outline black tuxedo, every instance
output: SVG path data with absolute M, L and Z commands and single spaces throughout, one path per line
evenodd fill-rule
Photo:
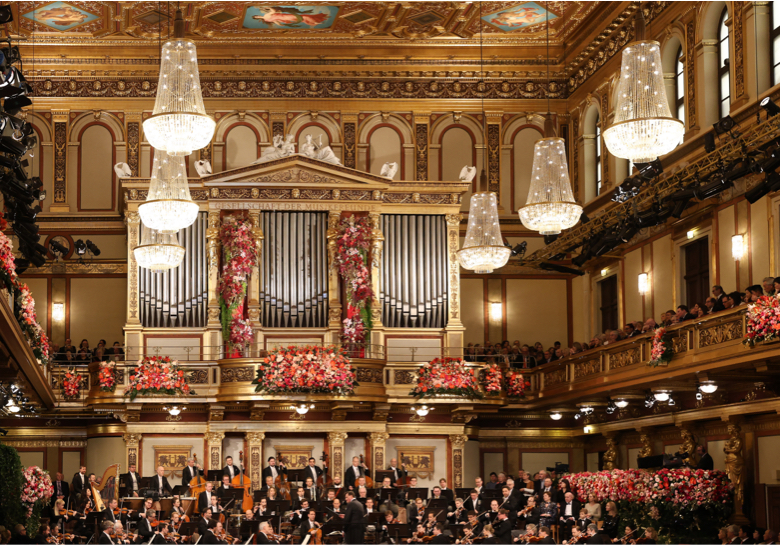
M 505 498 L 503 497 L 498 499 L 499 506 L 500 510 L 501 508 L 509 510 L 511 512 L 517 510 L 517 501 L 511 494 Z
M 344 519 L 345 535 L 345 543 L 350 544 L 360 544 L 364 542 L 364 530 L 363 519 L 365 511 L 364 507 L 358 500 L 351 500 L 347 506 Z
M 109 536 L 105 532 L 101 532 L 98 542 L 100 544 L 112 544 L 114 543 Z
M 525 356 L 521 354 L 517 358 L 512 364 L 512 367 L 515 368 L 521 369 L 528 368 L 526 369 L 534 368 L 537 364 L 535 357 L 529 355 Z
M 312 528 L 312 527 L 316 528 L 316 525 L 312 525 L 307 516 L 301 523 L 299 527 L 300 529 L 300 533 L 301 537 L 305 537 L 305 536 Z
M 223 544 L 227 542 L 221 540 L 211 531 L 207 531 L 202 539 L 201 543 L 208 544 Z
M 149 522 L 145 517 L 141 517 L 138 521 L 136 529 L 138 536 L 137 543 L 145 543 L 151 540 L 152 536 L 154 535 L 154 531 Z
M 204 474 L 203 470 L 199 469 L 195 466 L 191 467 L 185 466 L 182 477 L 182 485 L 187 486 L 195 476 L 202 475 Z
M 513 526 L 509 519 L 505 519 L 501 521 L 497 520 L 493 525 L 493 527 L 496 538 L 498 538 L 501 543 L 508 544 L 512 544 L 512 528 Z
M 258 544 L 277 544 L 278 542 L 279 541 L 272 540 L 265 534 L 261 532 L 258 532 L 256 536 Z
M 58 498 L 57 496 L 62 495 L 64 501 L 67 507 L 68 502 L 69 492 L 69 484 L 63 480 L 59 482 L 60 489 L 58 492 L 58 481 L 52 481 L 54 492 L 51 499 L 51 503 L 53 506 Z
M 321 499 L 321 492 L 315 484 L 311 489 L 307 488 L 303 491 L 306 498 L 311 502 L 319 502 Z
M 265 483 L 266 476 L 273 476 L 272 469 L 271 471 L 271 466 L 268 466 L 263 469 L 262 474 L 262 482 Z M 286 475 L 287 471 L 285 467 L 277 465 L 275 468 L 277 472 L 277 475 L 282 474 Z
M 204 491 L 199 494 L 198 499 L 198 512 L 202 513 L 204 511 L 210 508 L 211 504 L 208 496 L 206 491 Z M 215 492 L 212 491 L 210 495 L 218 497 Z
M 348 489 L 353 488 L 358 477 L 355 474 L 355 466 L 351 466 L 345 471 L 344 482 L 344 487 Z M 357 466 L 358 471 L 360 477 L 365 477 L 365 469 L 361 466 Z
M 543 538 L 539 541 L 537 543 L 541 544 L 550 545 L 554 545 L 555 541 L 548 535 L 547 537 Z
M 83 493 L 84 489 L 88 484 L 88 480 L 86 475 L 82 475 L 77 472 L 74 476 L 71 484 L 71 488 L 74 494 L 79 495 Z M 83 476 L 83 481 L 81 480 Z
M 128 497 L 132 496 L 133 490 L 133 482 L 131 474 L 129 472 L 123 476 L 123 480 L 126 489 L 125 493 Z M 141 477 L 136 471 L 135 474 L 136 482 L 138 489 L 139 496 L 141 491 Z
M 477 513 L 481 512 L 479 510 L 483 503 L 482 500 L 478 497 L 475 503 L 470 497 L 464 501 L 464 508 L 468 511 L 476 511 Z
M 117 521 L 117 519 L 113 512 L 109 509 L 111 508 L 105 507 L 107 508 L 102 511 L 103 518 L 101 519 L 104 521 L 109 521 L 113 523 Z
M 169 542 L 165 538 L 162 534 L 156 533 L 150 543 L 153 544 L 165 544 Z M 223 543 L 225 542 L 221 542 L 219 543 Z
M 162 483 L 160 483 L 160 478 L 157 474 L 153 477 L 151 477 L 149 485 L 152 490 L 156 493 L 159 493 L 161 497 L 165 497 L 172 496 L 173 494 L 172 488 L 168 482 L 167 477 L 163 476 L 162 479 Z
M 697 466 L 697 469 L 708 470 L 714 470 L 714 463 L 712 458 L 709 453 L 705 453 L 701 458 Z
M 323 475 L 323 471 L 320 467 L 316 466 L 307 466 L 304 471 L 302 479 L 303 483 L 305 486 L 306 478 L 311 477 L 315 486 L 317 483 L 317 478 Z
M 228 490 L 232 489 L 232 486 L 226 489 L 223 484 L 220 484 L 220 485 L 216 490 L 215 492 L 218 498 L 222 498 L 225 494 L 226 490 Z
M 208 533 L 209 523 L 202 515 L 198 521 L 198 532 L 201 536 L 205 536 L 206 533 Z
M 391 481 L 391 485 L 394 485 L 397 481 L 399 479 L 408 475 L 408 472 L 400 468 L 395 468 L 388 466 L 388 470 L 394 472 L 390 476 Z M 397 478 L 396 476 L 397 473 Z
M 231 480 L 235 476 L 241 473 L 241 471 L 238 467 L 234 465 L 230 466 L 226 465 L 223 469 L 223 476 L 226 475 L 230 476 Z M 231 473 L 231 469 L 232 467 L 232 471 Z
M 539 507 L 535 507 L 529 511 L 524 515 L 517 517 L 523 519 L 526 525 L 529 524 L 533 524 L 538 526 L 540 521 L 540 511 Z
M 435 544 L 448 544 L 450 543 L 450 539 L 446 536 L 444 534 L 440 534 L 435 536 L 431 539 L 430 543 Z
M 575 499 L 571 503 L 571 515 L 565 515 L 566 511 L 567 503 L 562 503 L 558 514 L 560 519 L 566 519 L 559 522 L 559 525 L 562 531 L 563 535 L 562 539 L 569 539 L 571 536 L 571 528 L 575 525 L 577 520 L 579 517 L 579 512 L 581 508 L 581 504 L 582 503 Z

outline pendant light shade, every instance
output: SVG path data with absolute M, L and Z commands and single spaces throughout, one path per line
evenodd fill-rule
M 620 79 L 617 86 L 618 100 L 613 124 L 603 132 L 604 143 L 613 155 L 630 160 L 635 163 L 647 163 L 675 149 L 682 139 L 685 130 L 684 123 L 672 116 L 667 100 L 663 77 L 659 42 L 644 40 L 644 21 L 641 6 L 637 11 L 636 33 L 637 41 L 628 44 L 623 51 Z
M 485 172 L 483 169 L 480 178 L 481 192 L 473 194 L 470 200 L 467 231 L 463 248 L 458 251 L 458 256 L 460 263 L 465 269 L 472 270 L 478 274 L 492 273 L 494 269 L 500 268 L 506 264 L 511 254 L 511 249 L 503 244 L 503 240 L 500 229 L 496 194 L 485 189 L 487 185 Z
M 139 206 L 139 213 L 145 226 L 167 234 L 173 234 L 195 222 L 199 209 L 198 205 L 192 201 L 183 156 L 171 156 L 163 151 L 156 150 L 152 168 L 152 175 L 146 202 Z
M 181 10 L 177 10 L 174 25 L 174 38 L 163 45 L 161 53 L 160 73 L 154 110 L 152 116 L 143 122 L 144 132 L 149 142 L 155 149 L 167 151 L 170 155 L 185 156 L 208 145 L 214 133 L 215 121 L 206 114 L 201 92 L 196 47 L 193 42 L 184 38 L 184 23 Z
M 519 217 L 526 228 L 536 231 L 543 235 L 554 235 L 577 224 L 582 213 L 582 207 L 576 204 L 571 188 L 569 176 L 564 140 L 553 136 L 552 121 L 549 115 L 545 123 L 545 138 L 535 142 L 531 181 L 526 205 L 518 210 Z
M 154 229 L 144 226 L 142 230 L 141 244 L 133 250 L 135 259 L 140 267 L 149 269 L 154 272 L 162 272 L 179 266 L 181 263 L 185 254 L 185 248 L 179 244 L 177 233 L 162 233 Z

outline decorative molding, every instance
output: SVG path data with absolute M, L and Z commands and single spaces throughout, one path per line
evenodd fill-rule
M 636 364 L 641 361 L 641 346 L 636 346 L 636 347 L 623 351 L 609 354 L 609 369 L 616 369 Z
M 62 204 L 66 203 L 67 185 L 66 187 L 67 173 L 67 121 L 55 121 L 54 126 L 54 197 L 53 202 L 56 204 Z
M 373 368 L 357 367 L 355 370 L 358 382 L 368 383 L 372 383 L 383 384 L 383 374 L 382 369 L 377 368 Z
M 139 308 L 138 295 L 138 267 L 133 250 L 139 245 L 139 240 L 140 224 L 141 220 L 138 212 L 125 210 L 125 220 L 128 230 L 128 248 L 129 264 L 128 268 L 129 274 L 128 289 L 129 293 L 128 300 L 128 323 L 140 323 L 138 315 Z
M 416 180 L 421 181 L 428 181 L 428 153 L 429 147 L 428 139 L 429 125 L 426 123 L 416 123 L 415 135 L 416 139 Z
M 734 41 L 733 39 L 735 60 L 734 65 L 735 86 L 735 95 L 734 100 L 742 98 L 745 94 L 744 48 L 743 39 L 744 40 L 742 2 L 732 2 L 733 15 L 731 19 L 734 36 Z
M 686 80 L 686 109 L 688 120 L 687 128 L 690 129 L 696 126 L 697 119 L 696 114 L 695 71 L 695 21 L 692 20 L 686 24 L 686 68 L 685 66 L 686 74 L 685 76 Z
M 47 261 L 42 267 L 30 267 L 29 273 L 34 274 L 62 274 L 66 275 L 75 274 L 128 274 L 128 266 L 126 262 L 122 263 L 108 263 L 99 261 L 95 261 L 80 263 L 76 261 Z
M 494 192 L 498 197 L 500 190 L 500 138 L 501 126 L 496 123 L 489 123 L 487 130 L 487 159 L 488 181 L 489 191 Z
M 207 384 L 209 371 L 208 369 L 195 369 L 185 375 L 185 379 L 188 384 Z
M 672 337 L 672 343 L 673 353 L 678 354 L 686 352 L 688 349 L 688 336 L 687 332 L 683 331 L 681 335 L 677 337 Z
M 343 163 L 345 167 L 355 169 L 357 164 L 356 141 L 356 122 L 344 122 L 343 127 L 343 140 L 344 138 L 343 147 Z
M 574 378 L 576 379 L 598 373 L 601 371 L 601 364 L 600 359 L 596 358 L 596 359 L 589 360 L 584 362 L 578 363 L 574 366 Z
M 740 339 L 743 335 L 743 324 L 741 319 L 735 321 L 719 324 L 715 326 L 699 329 L 698 342 L 699 348 L 719 344 L 733 340 Z
M 415 373 L 411 371 L 405 370 L 394 370 L 394 384 L 398 385 L 415 384 Z
M 127 123 L 127 162 L 132 172 L 132 176 L 137 177 L 140 175 L 139 162 L 140 157 L 139 153 L 140 149 L 140 123 L 136 121 Z
M 227 383 L 250 382 L 254 380 L 256 373 L 254 367 L 250 366 L 245 366 L 247 367 L 222 368 L 220 374 L 220 379 L 221 383 Z
M 561 383 L 566 382 L 567 378 L 567 372 L 566 367 L 563 367 L 547 373 L 543 374 L 544 386 L 546 387 Z

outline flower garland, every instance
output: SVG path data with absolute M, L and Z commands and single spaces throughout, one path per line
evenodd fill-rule
M 37 502 L 49 500 L 52 496 L 54 491 L 51 479 L 48 473 L 37 466 L 31 466 L 23 471 L 24 481 L 21 496 L 21 501 L 29 507 L 33 507 Z
M 98 377 L 101 391 L 110 392 L 114 392 L 116 388 L 116 362 L 101 362 Z
M 84 379 L 82 375 L 76 372 L 74 368 L 70 368 L 65 373 L 63 381 L 63 394 L 66 399 L 74 399 L 79 397 L 82 384 Z
M 503 374 L 501 369 L 496 363 L 486 365 L 484 378 L 485 384 L 485 392 L 490 396 L 497 396 L 501 393 L 503 381 Z
M 243 303 L 247 287 L 247 280 L 252 270 L 257 264 L 256 243 L 250 222 L 240 218 L 230 218 L 223 223 L 220 230 L 220 238 L 224 252 L 224 263 L 219 282 L 220 303 L 223 338 L 234 350 L 240 348 L 248 346 L 253 340 L 253 332 L 250 321 L 244 319 L 243 313 L 244 307 Z
M 2 231 L 8 228 L 8 225 L 0 212 L 0 281 L 10 293 L 14 295 L 15 306 L 17 320 L 21 328 L 27 335 L 31 349 L 41 365 L 48 364 L 50 358 L 49 349 L 49 341 L 43 329 L 37 319 L 34 300 L 28 287 L 25 283 L 19 281 L 15 268 L 15 260 L 11 241 Z
M 755 303 L 749 304 L 746 316 L 747 325 L 745 338 L 743 344 L 751 348 L 760 342 L 766 342 L 776 340 L 780 337 L 780 298 L 777 296 L 768 296 L 764 295 L 759 297 Z
M 363 343 L 371 327 L 370 304 L 374 294 L 371 284 L 371 277 L 368 265 L 368 256 L 371 245 L 371 237 L 372 229 L 367 217 L 355 218 L 355 216 L 351 216 L 342 219 L 339 225 L 336 244 L 337 248 L 336 258 L 339 274 L 346 286 L 347 316 L 343 321 L 342 336 L 347 343 Z
M 661 327 L 656 329 L 653 338 L 652 343 L 650 360 L 647 364 L 656 368 L 660 364 L 670 362 L 674 354 L 672 343 L 670 339 L 666 335 L 666 328 Z
M 508 397 L 524 397 L 526 388 L 530 387 L 530 381 L 528 381 L 524 378 L 523 374 L 517 371 L 512 371 L 510 370 L 506 372 L 505 382 L 506 380 L 506 391 Z
M 190 388 L 185 380 L 183 371 L 178 368 L 178 362 L 168 357 L 147 357 L 139 361 L 137 367 L 129 373 L 129 387 L 125 389 L 124 396 L 129 396 L 132 402 L 138 395 L 160 394 L 165 395 L 185 395 L 190 393 Z
M 334 347 L 306 346 L 290 346 L 276 348 L 263 360 L 257 371 L 257 377 L 253 382 L 256 386 L 256 392 L 263 392 L 272 394 L 289 393 L 320 393 L 344 395 L 352 394 L 358 383 L 349 360 L 340 349 Z
M 446 358 L 437 358 L 430 362 L 424 364 L 418 371 L 418 377 L 417 386 L 409 393 L 418 399 L 424 397 L 434 397 L 438 395 L 451 395 L 473 399 L 483 397 L 482 393 L 479 391 L 477 381 L 472 370 L 468 369 L 465 361 L 460 358 Z

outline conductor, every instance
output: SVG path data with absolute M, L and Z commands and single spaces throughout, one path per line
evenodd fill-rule
M 354 492 L 350 491 L 346 493 L 346 499 L 347 503 L 346 512 L 343 516 L 345 531 L 345 543 L 350 544 L 359 544 L 364 542 L 363 518 L 365 513 L 363 504 L 356 499 Z

